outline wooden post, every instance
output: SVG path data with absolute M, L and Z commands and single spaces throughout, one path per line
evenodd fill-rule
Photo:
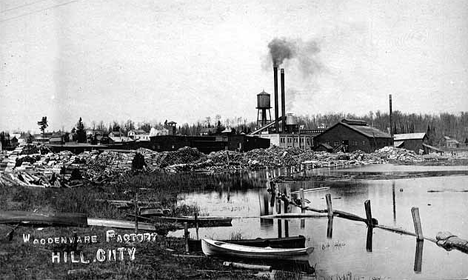
M 326 194 L 326 200 L 328 213 L 328 217 L 333 217 L 333 210 L 332 205 L 331 194 Z
M 189 239 L 188 222 L 184 222 L 184 233 L 185 245 L 186 253 L 189 253 L 189 245 L 188 241 Z
M 367 221 L 367 225 L 370 226 L 374 226 L 373 220 L 372 218 L 371 207 L 370 200 L 366 200 L 364 203 L 366 215 Z
M 395 223 L 396 221 L 396 203 L 395 186 L 395 181 L 393 181 L 392 184 L 392 194 L 393 210 L 393 219 Z
M 139 214 L 138 207 L 139 209 L 138 204 L 138 190 L 136 190 L 135 193 L 135 234 L 138 234 L 138 216 Z
M 195 217 L 196 233 L 196 239 L 199 240 L 199 231 L 198 216 L 198 212 L 195 212 Z
M 411 208 L 411 209 L 416 235 L 417 240 L 424 240 L 422 229 L 422 227 L 419 212 L 419 208 L 415 207 Z
M 300 192 L 301 208 L 301 213 L 305 213 L 305 208 L 304 210 L 305 205 L 304 190 L 304 188 L 302 187 L 300 188 Z
M 307 169 L 305 164 L 302 165 L 303 171 L 303 177 L 306 178 L 307 174 Z
M 285 233 L 285 237 L 289 237 L 289 223 L 286 219 L 284 222 Z M 282 203 L 284 203 L 284 213 L 288 213 L 288 208 L 289 204 L 287 200 L 286 200 Z M 288 197 L 288 191 L 289 187 L 287 187 L 284 189 L 284 193 L 285 197 Z
M 282 236 L 282 223 L 281 219 L 278 219 L 278 238 L 281 238 Z M 276 201 L 277 203 L 277 214 L 281 214 L 281 206 L 282 206 L 281 204 L 282 202 L 280 197 L 278 197 Z M 282 193 L 278 192 L 279 195 Z

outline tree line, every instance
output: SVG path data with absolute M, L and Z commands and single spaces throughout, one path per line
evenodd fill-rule
M 427 134 L 429 138 L 429 144 L 437 146 L 443 144 L 443 137 L 448 136 L 457 140 L 463 143 L 468 143 L 468 112 L 462 112 L 458 114 L 449 113 L 427 114 L 403 113 L 399 111 L 394 111 L 392 115 L 393 123 L 392 127 L 390 128 L 389 112 L 374 112 L 371 111 L 363 116 L 352 114 L 339 113 L 317 114 L 296 116 L 300 127 L 307 130 L 322 128 L 322 129 L 330 127 L 345 118 L 363 120 L 369 125 L 381 130 L 389 133 L 391 128 L 394 134 L 423 132 Z M 151 128 L 161 129 L 165 127 L 167 122 L 150 121 L 137 122 L 130 120 L 123 122 L 113 121 L 107 124 L 102 121 L 92 121 L 87 124 L 80 118 L 76 124 L 69 130 L 55 132 L 58 134 L 69 136 L 67 140 L 72 141 L 86 142 L 86 130 L 91 130 L 103 135 L 117 131 L 125 135 L 132 130 L 142 130 L 149 134 Z M 177 126 L 177 133 L 181 135 L 190 135 L 215 134 L 219 133 L 227 128 L 231 128 L 233 133 L 243 133 L 247 134 L 258 128 L 256 122 L 250 122 L 246 119 L 242 117 L 227 118 L 223 119 L 220 115 L 216 115 L 215 118 L 207 117 L 192 124 L 185 123 Z M 48 124 L 47 117 L 43 117 L 38 123 L 39 127 L 43 134 Z M 4 147 L 9 136 L 7 132 L 1 132 L 0 137 L 4 145 Z
M 391 128 L 394 134 L 413 133 L 426 133 L 429 139 L 429 144 L 434 145 L 443 145 L 444 136 L 448 136 L 457 140 L 463 143 L 468 143 L 468 112 L 462 112 L 458 114 L 449 113 L 427 114 L 403 113 L 395 110 L 392 114 L 392 126 L 390 129 L 390 117 L 388 112 L 382 112 L 378 111 L 374 112 L 371 111 L 363 116 L 352 114 L 337 113 L 298 116 L 298 123 L 309 129 L 324 128 L 332 126 L 344 118 L 364 120 L 369 125 L 386 132 L 390 133 Z

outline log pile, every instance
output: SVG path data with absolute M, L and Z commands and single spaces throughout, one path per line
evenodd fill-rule
M 0 176 L 0 185 L 31 185 L 43 187 L 70 185 L 70 180 L 79 179 L 87 180 L 96 183 L 102 183 L 123 175 L 132 170 L 132 161 L 137 153 L 141 154 L 144 159 L 146 171 L 163 170 L 167 172 L 203 171 L 252 170 L 304 164 L 314 168 L 334 166 L 355 166 L 371 164 L 381 164 L 395 161 L 404 162 L 415 162 L 424 161 L 425 157 L 408 150 L 390 147 L 386 147 L 371 153 L 356 151 L 349 153 L 336 153 L 318 152 L 296 148 L 285 148 L 273 147 L 266 149 L 256 149 L 243 153 L 231 151 L 217 151 L 206 155 L 200 152 L 195 148 L 185 147 L 175 151 L 157 152 L 143 148 L 136 150 L 121 150 L 87 151 L 77 155 L 67 151 L 52 153 L 45 148 L 28 145 L 9 154 L 1 163 L 6 172 Z

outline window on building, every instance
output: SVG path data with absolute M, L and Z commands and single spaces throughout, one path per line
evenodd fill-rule
M 339 146 L 339 142 L 337 141 L 335 141 L 333 145 L 335 146 L 333 147 L 338 147 Z
M 362 142 L 362 145 L 366 145 L 366 143 L 364 139 Z

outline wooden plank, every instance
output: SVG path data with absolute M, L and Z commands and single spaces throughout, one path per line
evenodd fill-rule
M 0 224 L 26 224 L 31 225 L 54 226 L 87 226 L 87 215 L 80 213 L 37 213 L 25 211 L 0 211 Z
M 281 219 L 304 218 L 312 218 L 323 217 L 327 217 L 327 214 L 317 214 L 299 213 L 284 213 L 282 214 L 266 215 L 259 217 L 262 219 Z
M 318 191 L 327 190 L 331 188 L 329 187 L 318 187 L 316 188 L 304 189 L 304 193 Z M 294 191 L 290 193 L 292 194 L 298 194 L 300 193 L 300 189 L 299 191 Z
M 271 271 L 271 266 L 262 265 L 248 264 L 235 262 L 231 262 L 225 261 L 224 263 L 223 261 L 223 266 L 231 267 L 235 268 L 239 268 L 252 270 L 267 271 Z
M 129 229 L 135 229 L 135 224 L 133 221 L 119 220 L 106 219 L 94 218 L 88 218 L 87 221 L 89 226 L 99 226 L 116 228 Z M 154 225 L 146 223 L 139 223 L 139 229 L 144 230 L 152 231 L 156 231 L 156 229 Z

